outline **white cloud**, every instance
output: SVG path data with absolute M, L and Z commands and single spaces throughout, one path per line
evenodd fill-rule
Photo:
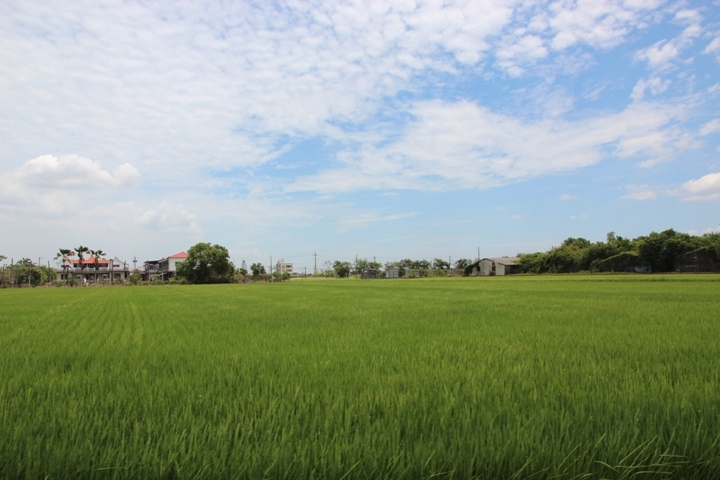
M 702 125 L 700 131 L 700 135 L 705 136 L 714 133 L 720 132 L 720 119 L 714 119 Z
M 191 3 L 176 6 L 171 15 L 163 5 L 109 5 L 99 10 L 79 2 L 68 5 L 36 4 L 26 8 L 6 3 L 1 12 L 5 41 L 18 47 L 5 52 L 0 72 L 5 93 L 0 101 L 0 122 L 4 114 L 20 147 L 27 131 L 38 131 L 47 146 L 60 142 L 94 157 L 110 149 L 118 163 L 133 162 L 130 152 L 145 152 L 154 167 L 164 166 L 172 176 L 192 175 L 195 166 L 257 166 L 278 156 L 301 137 L 327 136 L 334 139 L 345 135 L 338 123 L 365 121 L 377 111 L 381 101 L 404 89 L 417 76 L 431 71 L 445 73 L 480 62 L 491 48 L 490 38 L 499 34 L 512 17 L 512 5 L 503 0 L 481 2 L 368 3 L 302 2 L 285 4 Z M 155 167 L 145 174 L 160 177 Z M 55 105 L 68 103 L 72 111 Z
M 551 15 L 547 22 L 551 28 L 554 36 L 551 44 L 554 49 L 564 49 L 579 43 L 584 43 L 601 48 L 608 48 L 614 46 L 623 41 L 625 37 L 634 27 L 643 26 L 644 22 L 644 15 L 649 11 L 658 7 L 662 0 L 638 1 L 584 0 L 572 1 L 560 0 L 553 2 L 550 6 Z
M 512 76 L 518 76 L 524 72 L 523 65 L 528 64 L 532 64 L 539 59 L 546 57 L 548 54 L 548 50 L 543 40 L 539 35 L 525 34 L 524 29 L 518 32 L 515 32 L 517 36 L 512 36 L 505 39 L 505 44 L 500 47 L 496 54 L 497 62 L 498 66 Z
M 441 190 L 455 188 L 488 188 L 536 176 L 572 170 L 595 164 L 602 158 L 601 149 L 612 147 L 619 158 L 650 157 L 655 161 L 672 157 L 679 143 L 687 142 L 685 133 L 666 126 L 681 115 L 684 109 L 646 103 L 633 104 L 620 113 L 574 122 L 553 118 L 530 122 L 494 112 L 471 102 L 450 103 L 431 101 L 417 103 L 412 110 L 415 120 L 397 142 L 380 147 L 367 148 L 357 153 L 348 152 L 340 157 L 342 167 L 323 171 L 315 175 L 301 177 L 287 190 L 348 191 L 366 189 L 422 189 Z
M 559 198 L 559 200 L 564 201 L 568 201 L 575 200 L 579 198 L 580 197 L 576 195 L 562 194 Z
M 128 163 L 121 165 L 112 174 L 102 168 L 100 163 L 78 155 L 65 155 L 61 156 L 43 155 L 28 161 L 18 169 L 9 175 L 20 184 L 48 189 L 66 189 L 89 190 L 111 187 L 125 187 L 135 185 L 140 178 L 140 174 L 137 169 Z
M 590 217 L 588 214 L 584 213 L 583 214 L 576 216 L 570 216 L 570 219 L 573 220 L 584 220 L 590 218 Z
M 690 230 L 686 233 L 688 233 L 692 235 L 701 236 L 707 234 L 716 233 L 720 233 L 720 225 L 717 226 L 712 228 L 708 228 L 696 230 L 696 229 Z
M 339 220 L 339 227 L 342 232 L 352 229 L 364 228 L 371 224 L 379 222 L 383 219 L 378 214 L 374 213 L 358 213 L 358 214 L 342 216 Z
M 621 199 L 643 201 L 650 200 L 654 200 L 658 197 L 653 191 L 647 190 L 640 191 L 636 191 L 622 196 Z
M 196 219 L 196 215 L 190 212 L 181 205 L 172 205 L 165 201 L 156 207 L 145 211 L 137 218 L 136 223 L 143 226 L 153 229 L 160 229 L 164 231 L 199 231 L 200 229 Z
M 681 52 L 691 45 L 696 37 L 702 35 L 702 29 L 699 24 L 702 19 L 699 13 L 693 10 L 681 10 L 675 14 L 675 22 L 687 25 L 685 29 L 675 38 L 662 40 L 655 43 L 649 47 L 641 50 L 636 53 L 636 59 L 647 61 L 650 68 L 658 70 L 665 70 L 673 66 L 672 62 L 680 56 Z
M 683 199 L 691 201 L 704 200 L 715 200 L 720 199 L 720 173 L 710 173 L 698 179 L 686 182 L 682 185 L 680 193 L 683 195 Z
M 653 77 L 647 80 L 643 79 L 639 80 L 633 89 L 630 97 L 635 101 L 639 101 L 643 99 L 646 90 L 649 90 L 653 95 L 657 95 L 667 90 L 672 82 L 669 79 L 664 81 L 659 77 Z
M 720 35 L 711 41 L 703 51 L 706 54 L 715 55 L 716 59 L 720 62 Z

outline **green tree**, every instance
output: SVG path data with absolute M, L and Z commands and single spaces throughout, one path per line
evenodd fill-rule
M 187 259 L 178 265 L 177 275 L 186 278 L 190 283 L 199 284 L 207 283 L 214 279 L 226 278 L 233 272 L 233 266 L 229 259 L 229 251 L 224 247 L 217 244 L 213 245 L 201 242 L 191 247 L 188 251 L 188 255 Z
M 433 269 L 440 270 L 446 270 L 450 269 L 450 263 L 440 258 L 435 258 L 432 265 Z
M 471 264 L 473 262 L 469 259 L 462 258 L 457 260 L 454 264 L 455 269 L 459 269 L 464 270 L 467 266 Z
M 42 276 L 41 272 L 33 263 L 31 259 L 23 258 L 16 263 L 15 278 L 17 285 L 22 286 L 24 285 L 35 286 L 42 284 Z
M 136 286 L 139 285 L 142 280 L 142 276 L 141 275 L 138 271 L 134 271 L 131 275 L 128 276 L 128 282 L 132 285 Z
M 684 254 L 700 248 L 702 244 L 700 237 L 696 237 L 685 233 L 680 233 L 670 229 L 659 233 L 653 232 L 647 236 L 637 239 L 639 244 L 638 250 L 641 261 L 650 267 L 653 272 L 670 272 L 675 270 L 677 257 Z
M 252 276 L 256 279 L 260 277 L 262 275 L 266 274 L 266 272 L 265 268 L 261 263 L 257 262 L 258 263 L 253 263 L 250 267 L 250 271 L 252 272 Z
M 354 266 L 353 273 L 357 275 L 361 275 L 365 272 L 370 269 L 370 261 L 369 263 L 367 259 L 357 259 Z
M 336 276 L 341 278 L 344 277 L 349 277 L 352 269 L 352 265 L 348 262 L 335 261 L 332 266 L 335 272 Z

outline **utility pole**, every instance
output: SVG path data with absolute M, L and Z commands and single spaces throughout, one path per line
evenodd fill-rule
M 314 275 L 317 275 L 317 254 L 318 253 L 314 252 Z
M 270 275 L 272 275 L 273 271 L 273 267 L 272 256 L 270 256 Z
M 478 262 L 480 259 L 480 247 L 478 247 L 477 260 Z

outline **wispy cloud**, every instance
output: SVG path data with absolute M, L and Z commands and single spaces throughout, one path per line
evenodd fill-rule
M 679 144 L 686 141 L 686 133 L 668 126 L 683 114 L 683 107 L 648 103 L 631 105 L 623 112 L 572 122 L 561 119 L 548 119 L 532 122 L 493 112 L 479 105 L 468 102 L 450 103 L 433 101 L 417 103 L 411 110 L 415 119 L 398 141 L 384 146 L 367 148 L 357 153 L 344 153 L 341 168 L 326 170 L 314 175 L 301 177 L 288 187 L 288 191 L 350 191 L 362 189 L 425 189 L 438 190 L 462 188 L 488 188 L 532 177 L 579 169 L 599 162 L 603 155 L 601 151 L 611 145 L 617 157 L 645 157 L 653 160 L 670 158 Z

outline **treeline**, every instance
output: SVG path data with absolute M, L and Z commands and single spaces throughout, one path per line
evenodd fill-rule
M 583 238 L 568 238 L 559 246 L 548 251 L 528 254 L 518 254 L 520 261 L 518 267 L 519 273 L 563 273 L 588 272 L 664 272 L 687 271 L 717 271 L 720 264 L 720 233 L 713 233 L 697 236 L 669 229 L 659 233 L 653 232 L 648 235 L 630 239 L 618 236 L 613 232 L 608 233 L 606 241 L 593 243 Z
M 0 266 L 0 288 L 11 286 L 38 286 L 43 285 L 54 280 L 56 276 L 55 269 L 39 264 L 35 264 L 28 258 L 24 258 L 9 265 L 4 265 Z M 2 255 L 0 255 L 0 263 L 7 258 Z

